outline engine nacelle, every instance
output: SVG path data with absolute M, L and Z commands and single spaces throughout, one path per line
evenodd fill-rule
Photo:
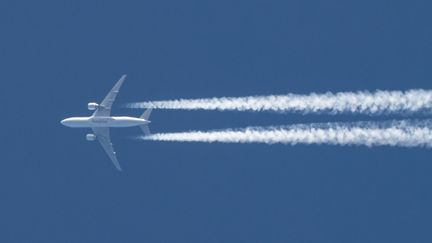
M 88 110 L 95 110 L 100 106 L 96 103 L 93 102 L 89 103 L 88 104 Z
M 96 135 L 94 134 L 87 134 L 86 136 L 86 140 L 89 141 L 95 141 L 96 139 Z

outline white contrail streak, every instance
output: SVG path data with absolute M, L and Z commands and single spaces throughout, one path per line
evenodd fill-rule
M 125 106 L 129 108 L 146 108 L 169 109 L 198 110 L 212 110 L 261 111 L 289 112 L 312 113 L 328 113 L 332 114 L 343 113 L 376 114 L 397 113 L 432 112 L 432 91 L 417 89 L 418 90 L 398 91 L 355 92 L 330 93 L 301 95 L 294 94 L 263 96 L 235 97 L 212 98 L 202 99 L 185 99 L 143 102 L 130 103 Z
M 432 147 L 432 125 L 430 121 L 425 122 L 413 121 L 394 121 L 385 123 L 373 122 L 347 123 L 336 123 L 301 125 L 296 125 L 284 127 L 272 127 L 266 128 L 254 127 L 238 130 L 197 131 L 174 133 L 161 133 L 138 138 L 144 140 L 184 142 L 204 142 L 211 143 L 215 142 L 232 143 L 259 143 L 272 144 L 279 143 L 292 145 L 299 144 L 318 144 L 341 145 L 389 146 L 414 147 Z

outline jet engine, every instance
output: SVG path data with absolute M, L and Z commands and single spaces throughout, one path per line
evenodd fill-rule
M 100 106 L 96 103 L 93 102 L 89 103 L 88 104 L 88 110 L 95 110 Z
M 94 134 L 87 134 L 86 136 L 86 140 L 89 141 L 95 141 L 96 139 L 96 135 Z

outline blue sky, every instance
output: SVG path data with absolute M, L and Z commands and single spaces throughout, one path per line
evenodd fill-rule
M 116 104 L 136 101 L 185 98 L 386 89 L 403 90 L 414 88 L 431 89 L 432 21 L 430 1 L 387 1 L 381 0 L 349 1 L 224 1 L 6 1 L 0 1 L 0 67 L 2 79 L 0 93 L 2 107 L 1 134 L 2 168 L 0 172 L 0 242 L 343 242 L 431 242 L 432 167 L 430 149 L 266 145 L 258 144 L 219 144 L 142 142 L 126 139 L 141 132 L 138 128 L 112 130 L 112 136 L 124 173 L 117 172 L 99 145 L 85 141 L 86 130 L 67 129 L 58 122 L 68 116 L 87 115 L 86 104 L 103 98 L 122 73 L 128 76 Z M 348 121 L 398 119 L 394 117 L 341 116 L 197 111 L 156 111 L 152 115 L 152 131 L 159 132 L 278 125 L 308 122 Z M 112 113 L 138 116 L 142 112 L 116 107 Z

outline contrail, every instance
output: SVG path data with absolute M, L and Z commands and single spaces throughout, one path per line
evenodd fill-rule
M 306 95 L 291 94 L 283 95 L 258 96 L 238 97 L 209 98 L 203 99 L 185 99 L 156 101 L 140 102 L 125 104 L 129 108 L 144 108 L 167 109 L 198 110 L 218 110 L 223 111 L 227 110 L 246 111 L 264 111 L 309 113 L 327 113 L 331 114 L 346 113 L 372 114 L 403 113 L 428 112 L 432 111 L 432 91 L 417 89 L 418 90 L 398 91 L 355 92 L 326 93 L 320 94 L 313 93 Z
M 369 147 L 376 146 L 424 147 L 428 148 L 432 147 L 432 131 L 431 127 L 432 123 L 430 120 L 422 121 L 416 121 L 405 120 L 401 121 L 381 122 L 334 123 L 301 125 L 296 125 L 281 127 L 252 127 L 235 130 L 195 131 L 175 133 L 162 133 L 139 137 L 139 139 L 146 140 L 181 142 L 204 142 L 211 143 L 215 142 L 232 143 L 257 143 L 274 144 L 278 143 L 291 145 L 302 144 L 318 144 L 341 145 L 364 145 Z

